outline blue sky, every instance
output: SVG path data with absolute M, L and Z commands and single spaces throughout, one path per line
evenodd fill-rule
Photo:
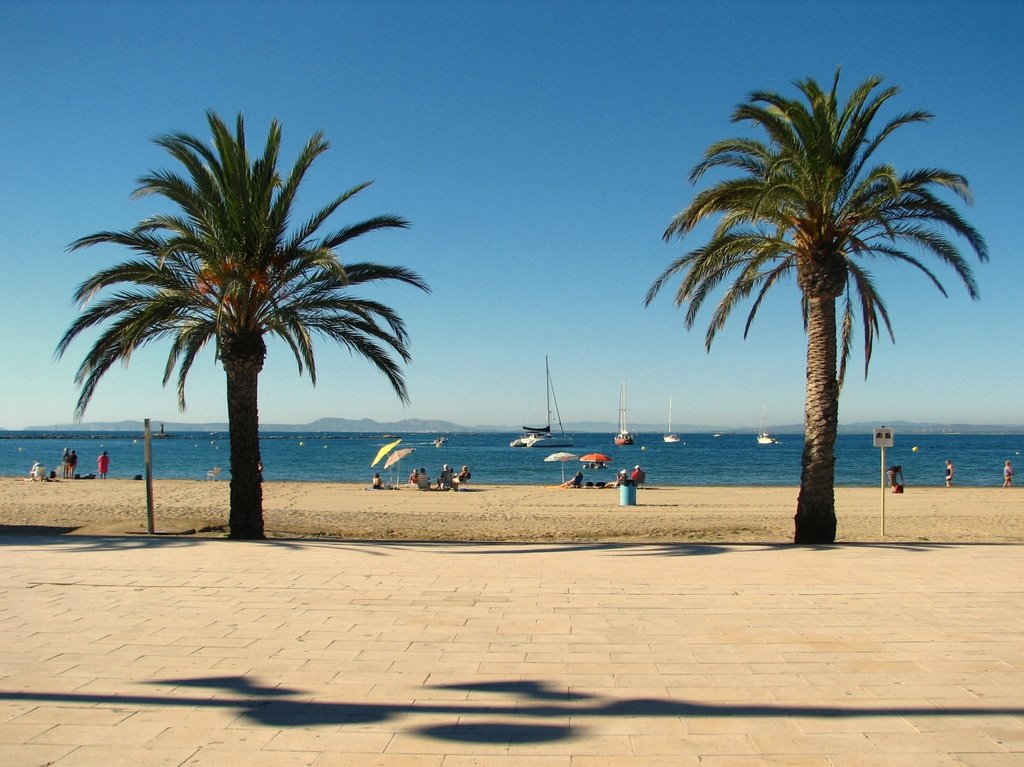
M 925 108 L 936 118 L 892 137 L 883 158 L 903 169 L 938 166 L 966 174 L 976 199 L 965 215 L 987 238 L 992 261 L 974 266 L 982 300 L 973 303 L 951 272 L 935 265 L 949 298 L 909 268 L 880 263 L 870 265 L 895 326 L 896 343 L 878 343 L 866 382 L 859 345 L 840 405 L 841 422 L 907 420 L 1024 425 L 1020 349 L 1021 251 L 1024 4 L 1016 2 L 290 2 L 0 2 L 3 127 L 0 180 L 2 299 L 0 428 L 71 422 L 78 392 L 72 378 L 89 345 L 82 339 L 58 362 L 52 353 L 77 312 L 70 295 L 86 276 L 128 255 L 112 247 L 67 253 L 68 243 L 94 231 L 127 228 L 167 203 L 129 200 L 139 175 L 174 165 L 150 139 L 179 129 L 205 137 L 207 108 L 228 119 L 243 112 L 251 146 L 261 147 L 270 119 L 283 123 L 286 167 L 309 136 L 321 129 L 333 146 L 309 175 L 300 204 L 306 212 L 361 181 L 375 182 L 333 220 L 337 226 L 383 212 L 410 219 L 411 230 L 377 234 L 355 244 L 342 258 L 402 264 L 424 275 L 432 294 L 391 285 L 377 294 L 405 317 L 412 337 L 408 408 L 366 362 L 327 342 L 317 345 L 318 386 L 298 375 L 290 352 L 272 345 L 261 381 L 261 421 L 300 424 L 320 417 L 441 418 L 469 425 L 518 426 L 544 417 L 544 357 L 548 354 L 563 421 L 614 420 L 620 379 L 627 380 L 632 423 L 662 423 L 672 395 L 675 423 L 754 429 L 763 408 L 776 425 L 802 421 L 805 344 L 796 285 L 777 286 L 745 341 L 742 306 L 706 354 L 703 345 L 706 311 L 688 333 L 667 291 L 648 309 L 641 304 L 648 286 L 670 261 L 702 238 L 665 244 L 660 237 L 670 219 L 695 194 L 687 175 L 710 142 L 744 131 L 728 121 L 733 108 L 756 88 L 795 94 L 791 82 L 810 75 L 827 84 L 838 65 L 848 88 L 875 73 L 902 89 L 890 112 Z M 224 375 L 209 349 L 190 375 L 187 412 L 178 413 L 174 386 L 160 386 L 167 348 L 154 346 L 107 374 L 84 420 L 225 421 Z

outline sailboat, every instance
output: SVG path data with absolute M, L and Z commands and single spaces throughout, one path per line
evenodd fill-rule
M 628 430 L 626 419 L 626 405 L 625 382 L 621 380 L 620 385 L 619 401 L 618 420 L 618 432 L 613 440 L 616 445 L 630 445 L 634 444 L 634 434 Z
M 760 426 L 757 437 L 758 444 L 775 444 L 779 441 L 766 430 L 766 416 L 763 409 Z
M 546 447 L 550 448 L 561 447 L 572 447 L 574 443 L 571 437 L 564 433 L 555 397 L 548 364 L 548 358 L 545 357 L 546 384 L 547 398 L 547 425 L 543 427 L 523 427 L 524 433 L 510 443 L 510 447 Z M 559 433 L 553 435 L 551 425 L 551 407 L 553 401 L 558 425 Z
M 663 437 L 663 441 L 666 443 L 677 443 L 681 441 L 679 436 L 672 431 L 672 399 L 670 395 L 669 399 L 668 412 L 668 423 L 666 432 Z

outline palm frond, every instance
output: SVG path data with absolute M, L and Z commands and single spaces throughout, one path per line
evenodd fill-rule
M 158 196 L 171 203 L 175 210 L 150 216 L 128 231 L 101 231 L 75 240 L 68 249 L 74 251 L 98 245 L 118 245 L 131 251 L 134 258 L 98 271 L 77 287 L 74 297 L 83 309 L 58 342 L 55 354 L 61 357 L 85 331 L 101 331 L 78 370 L 76 381 L 82 386 L 75 417 L 82 416 L 100 380 L 114 363 L 127 364 L 135 350 L 159 340 L 171 340 L 162 378 L 165 386 L 177 370 L 178 402 L 184 409 L 186 377 L 200 353 L 213 342 L 223 363 L 227 347 L 262 353 L 260 345 L 223 344 L 235 337 L 274 335 L 288 345 L 299 367 L 316 384 L 314 340 L 317 336 L 341 344 L 382 371 L 403 401 L 409 401 L 398 361 L 409 362 L 408 332 L 402 319 L 388 305 L 355 297 L 353 291 L 368 283 L 399 283 L 430 292 L 422 277 L 409 269 L 366 262 L 342 263 L 337 249 L 372 231 L 408 228 L 407 220 L 393 215 L 375 216 L 324 234 L 320 231 L 341 206 L 370 185 L 367 181 L 342 192 L 290 232 L 290 223 L 297 194 L 311 166 L 330 147 L 319 132 L 309 138 L 284 179 L 279 173 L 282 126 L 272 120 L 259 155 L 250 157 L 241 114 L 231 126 L 210 110 L 206 117 L 211 136 L 209 144 L 187 133 L 169 133 L 154 140 L 178 165 L 178 171 L 153 170 L 139 178 L 132 197 Z
M 900 92 L 877 76 L 866 78 L 844 100 L 840 98 L 838 68 L 828 91 L 810 77 L 796 82 L 799 98 L 790 98 L 771 91 L 754 91 L 733 112 L 730 121 L 750 127 L 754 135 L 725 138 L 710 145 L 689 175 L 694 184 L 714 169 L 732 172 L 697 192 L 689 204 L 674 216 L 662 236 L 665 242 L 684 238 L 706 220 L 715 224 L 707 242 L 670 262 L 649 287 L 643 301 L 648 306 L 670 283 L 679 280 L 672 301 L 684 311 L 684 326 L 692 329 L 704 304 L 717 295 L 704 340 L 708 349 L 736 306 L 751 301 L 744 331 L 746 337 L 768 290 L 794 275 L 800 286 L 805 329 L 810 299 L 845 297 L 839 329 L 839 379 L 844 376 L 859 315 L 864 344 L 865 374 L 882 324 L 894 338 L 885 306 L 859 260 L 883 257 L 906 263 L 921 272 L 945 295 L 944 287 L 922 257 L 929 254 L 957 275 L 973 299 L 979 295 L 969 262 L 949 234 L 963 240 L 982 263 L 989 258 L 983 237 L 939 193 L 949 193 L 970 204 L 970 191 L 965 177 L 936 167 L 897 172 L 889 163 L 870 164 L 895 131 L 932 119 L 924 110 L 909 110 L 880 122 L 880 114 Z

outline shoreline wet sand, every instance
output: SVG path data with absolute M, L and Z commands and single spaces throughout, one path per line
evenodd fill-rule
M 267 482 L 264 486 L 264 517 L 268 538 L 336 538 L 352 540 L 522 542 L 681 542 L 786 543 L 792 540 L 797 487 L 640 487 L 636 506 L 620 506 L 618 489 L 563 489 L 551 486 L 473 484 L 463 492 L 419 491 L 413 488 L 373 491 L 358 483 Z M 839 542 L 1024 543 L 1024 518 L 1016 488 L 910 488 L 902 495 L 885 494 L 885 531 L 882 535 L 881 489 L 838 487 L 835 492 Z M 137 534 L 147 532 L 145 482 L 122 479 L 36 482 L 0 477 L 0 533 L 41 532 L 105 535 Z M 219 536 L 227 532 L 229 482 L 221 480 L 155 480 L 154 485 L 154 531 Z

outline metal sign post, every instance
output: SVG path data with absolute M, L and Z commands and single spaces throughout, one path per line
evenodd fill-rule
M 892 447 L 894 442 L 892 429 L 884 426 L 873 428 L 873 446 L 881 448 L 881 478 L 880 482 L 881 492 L 880 533 L 884 538 L 885 532 L 886 462 L 885 457 L 886 447 Z

